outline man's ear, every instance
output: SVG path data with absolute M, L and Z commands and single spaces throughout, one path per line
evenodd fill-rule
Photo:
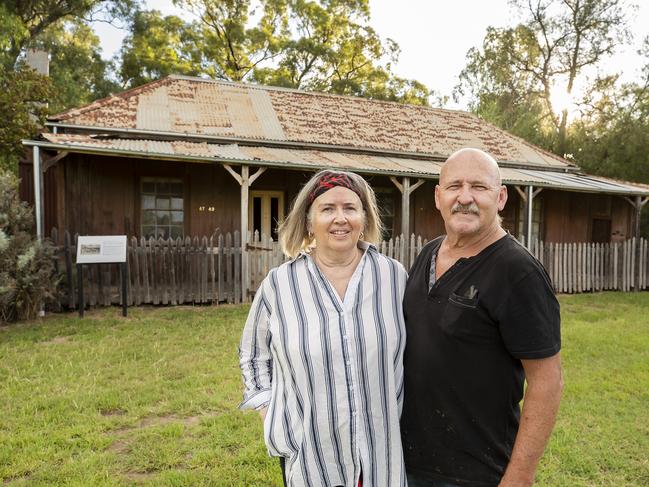
M 438 210 L 440 210 L 439 197 L 440 199 L 439 193 L 441 190 L 439 184 L 435 186 L 434 198 L 435 200 L 435 205 Z
M 506 185 L 502 185 L 499 190 L 498 201 L 498 211 L 502 211 L 504 208 L 508 198 L 508 193 Z

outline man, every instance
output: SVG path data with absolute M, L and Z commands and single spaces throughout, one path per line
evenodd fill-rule
M 405 359 L 405 393 L 402 428 L 404 454 L 410 487 L 493 487 L 533 486 L 536 468 L 554 424 L 563 387 L 560 360 L 560 324 L 559 307 L 548 276 L 540 263 L 501 227 L 498 212 L 504 208 L 507 196 L 496 161 L 487 153 L 474 149 L 463 149 L 450 156 L 441 169 L 439 184 L 435 187 L 435 203 L 445 223 L 446 235 L 435 239 L 422 250 L 410 271 L 404 299 L 407 336 Z M 521 417 L 519 406 L 525 379 L 527 384 Z

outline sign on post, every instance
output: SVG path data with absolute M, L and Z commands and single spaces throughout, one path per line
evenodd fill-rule
M 83 289 L 83 265 L 90 264 L 119 264 L 121 277 L 122 312 L 123 316 L 127 316 L 127 272 L 126 261 L 127 239 L 126 235 L 111 236 L 79 236 L 77 243 L 77 269 L 79 301 L 79 315 L 83 318 L 85 305 Z

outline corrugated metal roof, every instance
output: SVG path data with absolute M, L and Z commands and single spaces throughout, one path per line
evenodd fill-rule
M 557 168 L 574 167 L 569 162 L 530 144 L 466 112 L 431 108 L 352 97 L 178 76 L 171 76 L 54 116 L 50 120 L 72 125 L 167 132 L 200 136 L 218 136 L 259 140 L 260 146 L 266 141 L 330 145 L 391 152 L 424 154 L 444 159 L 456 150 L 465 147 L 475 147 L 487 151 L 503 163 L 512 163 L 531 167 Z
M 428 179 L 438 179 L 442 163 L 430 160 L 393 157 L 347 152 L 278 148 L 258 146 L 242 146 L 235 144 L 214 144 L 203 142 L 143 140 L 96 136 L 64 134 L 41 134 L 46 142 L 28 141 L 28 145 L 37 144 L 47 148 L 80 152 L 88 152 L 201 162 L 215 162 L 250 163 L 257 165 L 310 169 L 337 168 L 351 170 L 363 173 L 376 173 L 422 177 Z M 637 185 L 605 178 L 556 171 L 501 168 L 503 182 L 507 184 L 552 188 L 562 190 L 631 195 L 649 195 L 649 186 Z

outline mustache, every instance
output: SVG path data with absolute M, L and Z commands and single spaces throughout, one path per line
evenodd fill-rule
M 451 213 L 454 214 L 459 212 L 464 213 L 468 213 L 472 214 L 479 215 L 479 209 L 475 203 L 465 204 L 456 203 L 451 209 Z

